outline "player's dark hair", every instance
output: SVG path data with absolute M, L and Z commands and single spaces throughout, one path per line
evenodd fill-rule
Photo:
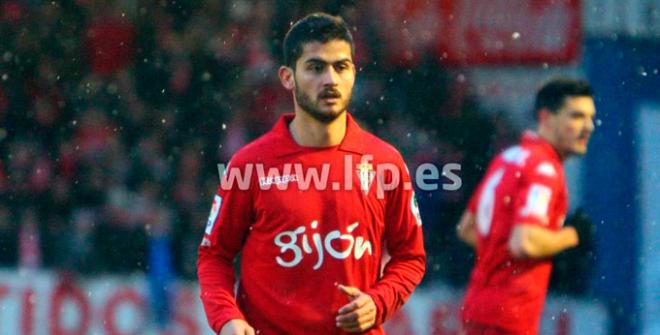
M 340 17 L 318 12 L 310 14 L 301 19 L 291 26 L 284 39 L 283 48 L 284 64 L 295 69 L 295 64 L 299 57 L 301 56 L 304 44 L 311 42 L 317 42 L 326 43 L 332 40 L 342 40 L 348 42 L 351 48 L 351 54 L 354 55 L 354 41 L 349 29 L 344 20 Z
M 562 107 L 567 97 L 593 97 L 593 92 L 590 84 L 586 81 L 567 78 L 556 78 L 544 84 L 537 94 L 536 97 L 534 109 L 534 116 L 537 120 L 539 110 L 546 108 L 552 113 L 557 113 Z

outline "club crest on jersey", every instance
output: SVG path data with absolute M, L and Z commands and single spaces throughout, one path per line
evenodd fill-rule
M 357 170 L 358 176 L 360 180 L 360 186 L 362 191 L 366 194 L 368 194 L 371 186 L 375 177 L 375 172 L 373 168 L 373 165 L 363 161 L 358 165 Z

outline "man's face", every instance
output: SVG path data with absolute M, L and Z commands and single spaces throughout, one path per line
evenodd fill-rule
M 326 43 L 312 42 L 304 44 L 302 53 L 296 63 L 294 74 L 295 86 L 294 91 L 297 104 L 306 112 L 316 119 L 322 122 L 329 122 L 334 120 L 346 110 L 351 98 L 356 73 L 352 58 L 351 48 L 348 42 L 341 40 L 332 40 Z
M 564 156 L 575 155 L 584 155 L 587 150 L 587 146 L 590 136 L 594 129 L 595 106 L 593 98 L 585 96 L 576 96 L 574 97 L 566 97 L 563 105 L 556 114 L 550 114 L 549 119 L 549 124 L 553 131 L 556 142 L 555 145 L 557 150 Z

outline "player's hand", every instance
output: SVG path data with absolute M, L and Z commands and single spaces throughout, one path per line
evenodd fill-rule
M 354 287 L 339 285 L 338 288 L 350 298 L 350 302 L 342 307 L 338 311 L 338 315 L 336 319 L 337 327 L 341 328 L 345 331 L 350 332 L 362 332 L 374 326 L 376 319 L 376 306 L 372 298 L 367 294 Z
M 579 233 L 578 232 L 576 228 L 572 226 L 568 226 L 561 229 L 567 233 L 569 243 L 568 244 L 572 247 L 579 245 L 580 239 Z
M 233 319 L 224 324 L 218 335 L 255 335 L 255 331 L 246 321 L 239 319 Z
M 574 229 L 577 236 L 578 243 L 575 245 L 585 242 L 590 241 L 595 233 L 595 227 L 589 217 L 582 209 L 578 209 L 571 215 L 565 220 L 564 227 L 571 227 Z

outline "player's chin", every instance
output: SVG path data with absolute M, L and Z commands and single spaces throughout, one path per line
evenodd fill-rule
M 337 119 L 344 111 L 345 110 L 336 109 L 322 108 L 318 108 L 312 113 L 311 113 L 314 118 L 320 121 L 325 123 L 329 123 Z
M 586 144 L 584 145 L 576 145 L 572 147 L 571 153 L 574 155 L 580 156 L 584 156 L 587 152 L 587 148 Z
M 346 108 L 344 104 L 327 104 L 329 105 L 325 105 L 319 106 L 322 108 L 319 108 L 321 112 L 329 117 L 337 118 L 335 117 L 337 117 L 346 110 Z

